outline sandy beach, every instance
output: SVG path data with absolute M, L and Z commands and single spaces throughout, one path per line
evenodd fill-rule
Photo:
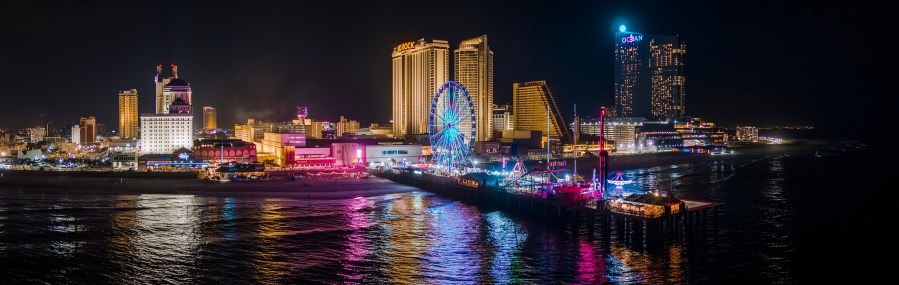
M 59 176 L 55 177 L 29 176 L 17 176 L 13 173 L 8 172 L 0 180 L 0 191 L 8 192 L 15 191 L 23 191 L 53 194 L 99 194 L 122 195 L 145 194 L 179 194 L 221 197 L 253 197 L 315 199 L 341 199 L 417 191 L 421 189 L 395 183 L 385 179 L 373 177 L 367 179 L 349 178 L 332 178 L 312 179 L 293 181 L 281 180 L 250 182 L 220 183 L 208 183 L 198 179 L 143 178 L 139 179 L 100 178 Z

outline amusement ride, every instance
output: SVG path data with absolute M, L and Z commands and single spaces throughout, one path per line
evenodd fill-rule
M 474 169 L 475 164 L 472 158 L 477 127 L 476 111 L 469 93 L 463 85 L 454 81 L 447 81 L 439 87 L 432 100 L 429 111 L 428 124 L 429 139 L 433 154 L 428 172 L 444 176 L 460 176 L 466 172 Z M 573 175 L 564 175 L 570 171 L 564 168 L 564 162 L 550 160 L 550 151 L 547 143 L 547 161 L 542 169 L 535 167 L 528 170 L 521 159 L 517 159 L 511 172 L 506 172 L 506 166 L 509 161 L 505 156 L 501 160 L 502 170 L 500 187 L 508 191 L 545 195 L 558 195 L 566 199 L 581 201 L 597 198 L 602 199 L 607 195 L 607 182 L 615 185 L 619 194 L 622 186 L 633 181 L 623 179 L 621 172 L 617 172 L 615 178 L 607 179 L 607 160 L 608 152 L 604 149 L 605 143 L 604 132 L 600 131 L 599 176 L 597 177 L 595 168 L 592 179 L 587 180 L 577 174 L 575 159 Z M 600 116 L 600 124 L 602 128 L 605 111 L 603 107 Z
M 473 150 L 477 119 L 471 98 L 465 87 L 454 81 L 447 81 L 438 89 L 431 103 L 428 122 L 429 126 L 429 138 L 433 153 L 432 160 L 439 173 L 450 174 L 458 174 L 459 168 L 471 164 L 471 155 Z

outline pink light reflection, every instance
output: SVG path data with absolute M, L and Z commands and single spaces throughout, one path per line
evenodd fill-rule
M 577 276 L 575 284 L 589 284 L 606 283 L 610 281 L 602 277 L 605 273 L 605 260 L 602 258 L 597 258 L 592 244 L 584 240 L 579 240 L 579 258 L 576 263 L 577 267 Z

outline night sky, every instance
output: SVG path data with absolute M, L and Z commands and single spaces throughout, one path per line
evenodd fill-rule
M 811 125 L 838 130 L 849 125 L 837 115 L 869 109 L 896 110 L 879 104 L 872 78 L 880 75 L 878 51 L 862 41 L 878 37 L 876 18 L 867 14 L 871 6 L 818 3 L 810 5 L 751 2 L 752 6 L 727 3 L 687 4 L 670 1 L 631 3 L 565 3 L 561 1 L 493 3 L 442 1 L 432 8 L 412 1 L 371 1 L 362 5 L 339 1 L 319 1 L 312 5 L 283 6 L 290 2 L 242 1 L 234 2 L 164 1 L 17 1 L 0 9 L 0 127 L 25 127 L 37 125 L 40 113 L 58 124 L 77 121 L 79 117 L 91 115 L 117 129 L 117 91 L 138 88 L 141 114 L 154 111 L 153 80 L 156 64 L 178 63 L 180 77 L 192 84 L 195 111 L 208 104 L 219 109 L 219 126 L 228 126 L 248 118 L 285 120 L 293 116 L 294 105 L 308 106 L 312 118 L 334 121 L 342 114 L 365 125 L 390 121 L 391 91 L 390 51 L 396 44 L 421 38 L 448 40 L 454 50 L 462 39 L 487 34 L 495 56 L 495 102 L 511 102 L 512 83 L 545 79 L 555 90 L 567 118 L 576 102 L 581 113 L 596 112 L 601 105 L 611 106 L 613 95 L 613 39 L 618 25 L 625 24 L 630 31 L 652 34 L 679 34 L 687 44 L 687 115 L 705 118 L 727 126 L 736 124 L 777 125 Z

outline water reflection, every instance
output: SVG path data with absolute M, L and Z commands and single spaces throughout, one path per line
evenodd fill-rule
M 423 270 L 421 262 L 422 256 L 426 254 L 432 240 L 426 236 L 428 229 L 425 210 L 431 200 L 424 200 L 422 193 L 414 193 L 394 200 L 385 207 L 385 220 L 384 229 L 387 234 L 386 240 L 387 244 L 384 254 L 387 259 L 387 275 L 392 278 L 391 282 L 420 284 L 425 282 L 422 275 Z
M 81 224 L 76 217 L 68 214 L 61 205 L 52 205 L 51 210 L 58 210 L 49 214 L 49 219 L 50 221 L 48 229 L 51 232 L 62 234 L 74 234 L 85 231 L 85 226 Z M 64 257 L 71 257 L 78 252 L 80 248 L 84 245 L 84 241 L 59 240 L 55 240 L 50 242 L 48 250 L 52 254 Z
M 133 250 L 131 251 L 139 265 L 140 271 L 148 271 L 153 273 L 140 276 L 139 282 L 171 281 L 173 280 L 188 281 L 194 274 L 194 267 L 197 257 L 197 251 L 201 242 L 200 227 L 200 209 L 193 206 L 197 201 L 196 197 L 188 195 L 140 195 L 136 201 L 137 207 L 142 209 L 135 216 L 135 227 L 132 239 Z
M 791 281 L 788 274 L 784 274 L 788 270 L 786 264 L 789 260 L 789 256 L 792 252 L 791 238 L 789 224 L 784 222 L 790 220 L 788 216 L 792 214 L 792 208 L 789 204 L 789 200 L 785 197 L 783 184 L 785 180 L 785 176 L 783 164 L 780 159 L 772 159 L 769 163 L 769 178 L 766 185 L 762 189 L 762 198 L 765 199 L 761 208 L 764 214 L 763 219 L 764 224 L 763 233 L 769 236 L 766 245 L 771 253 L 764 256 L 764 262 L 767 268 L 765 272 L 766 276 L 771 282 L 778 283 L 790 283 Z
M 223 234 L 224 238 L 228 241 L 232 241 L 237 240 L 236 226 L 237 226 L 236 220 L 238 217 L 236 210 L 237 207 L 235 198 L 231 197 L 226 198 L 222 206 L 223 210 L 221 215 L 221 219 L 225 222 L 223 226 Z
M 346 251 L 340 275 L 347 282 L 362 282 L 368 279 L 369 275 L 359 263 L 365 260 L 366 256 L 370 254 L 369 245 L 369 238 L 366 234 L 366 230 L 370 225 L 366 210 L 374 203 L 367 198 L 361 197 L 357 197 L 348 204 L 346 211 L 346 216 L 347 226 L 350 233 L 346 238 Z
M 608 281 L 603 274 L 606 268 L 605 261 L 597 252 L 594 245 L 585 240 L 580 240 L 578 248 L 577 273 L 575 283 L 580 284 L 592 284 L 608 282 Z
M 648 257 L 643 253 L 628 249 L 625 245 L 616 244 L 611 247 L 607 262 L 611 265 L 609 273 L 606 277 L 612 282 L 617 283 L 635 283 L 645 279 L 645 275 L 648 271 Z
M 475 218 L 476 210 L 459 202 L 444 201 L 444 202 L 431 204 L 423 214 L 427 216 L 429 226 L 426 233 L 425 239 L 430 241 L 424 261 L 423 268 L 427 283 L 447 284 L 464 283 L 475 283 L 482 262 L 479 249 L 477 245 L 479 238 L 480 219 Z
M 258 236 L 255 243 L 253 262 L 253 266 L 255 273 L 255 278 L 258 282 L 267 283 L 276 283 L 283 282 L 283 278 L 288 274 L 287 270 L 291 265 L 281 254 L 280 244 L 282 243 L 281 238 L 289 233 L 285 225 L 286 222 L 283 211 L 286 210 L 287 205 L 280 199 L 266 199 L 259 205 L 259 211 L 257 214 L 259 219 L 257 232 Z
M 754 162 L 722 162 L 626 171 L 624 175 L 636 181 L 632 189 L 673 189 L 683 198 L 730 201 L 722 217 L 721 244 L 673 241 L 657 245 L 633 246 L 613 235 L 591 239 L 585 231 L 487 209 L 421 192 L 328 201 L 254 198 L 250 197 L 218 198 L 171 195 L 92 195 L 53 197 L 25 192 L 0 192 L 0 264 L 8 265 L 0 273 L 12 280 L 33 280 L 37 283 L 315 283 L 498 284 L 515 283 L 538 284 L 581 284 L 614 283 L 636 284 L 721 283 L 731 274 L 750 275 L 756 283 L 793 283 L 791 263 L 796 247 L 790 224 L 792 206 L 788 189 L 787 164 L 782 160 L 771 159 Z M 742 216 L 729 214 L 742 210 Z
M 486 230 L 489 234 L 488 242 L 493 248 L 489 258 L 493 259 L 490 263 L 490 275 L 493 279 L 492 282 L 497 282 L 501 283 L 510 282 L 515 283 L 521 268 L 521 258 L 520 253 L 522 244 L 527 240 L 528 236 L 522 227 L 516 223 L 503 213 L 498 211 L 494 211 L 486 214 L 484 219 L 487 223 Z

